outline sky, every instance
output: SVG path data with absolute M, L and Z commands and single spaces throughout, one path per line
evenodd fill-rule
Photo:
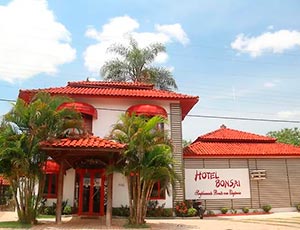
M 75 1 L 67 0 L 0 0 L 0 115 L 7 113 L 11 107 L 9 100 L 15 100 L 20 89 L 31 89 L 64 86 L 70 81 L 78 81 L 92 79 L 102 80 L 99 71 L 104 62 L 112 58 L 106 49 L 113 44 L 128 44 L 128 37 L 136 38 L 141 48 L 156 42 L 164 44 L 167 52 L 159 54 L 153 65 L 163 66 L 171 70 L 178 86 L 177 92 L 198 96 L 200 100 L 183 121 L 183 139 L 194 140 L 200 135 L 216 130 L 223 124 L 230 128 L 264 135 L 268 132 L 285 128 L 299 127 L 300 119 L 300 13 L 300 0 L 188 0 L 184 1 L 164 0 L 147 1 L 143 0 L 79 0 Z M 274 121 L 264 121 L 242 120 L 237 118 L 265 119 Z M 275 122 L 281 119 L 288 122 Z

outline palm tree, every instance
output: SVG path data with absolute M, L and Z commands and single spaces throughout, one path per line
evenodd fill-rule
M 40 142 L 64 136 L 67 128 L 72 127 L 81 129 L 82 125 L 82 120 L 81 115 L 74 110 L 66 109 L 58 110 L 59 105 L 70 100 L 70 99 L 59 97 L 52 97 L 48 94 L 44 93 L 39 93 L 29 105 L 19 98 L 12 110 L 5 116 L 0 128 L 0 170 L 9 181 L 12 187 L 14 197 L 16 204 L 19 221 L 22 223 L 35 223 L 37 214 L 38 206 L 41 201 L 45 178 L 42 167 L 48 157 L 39 150 Z M 38 191 L 34 188 L 38 183 Z
M 166 51 L 165 46 L 159 43 L 151 44 L 145 48 L 139 48 L 136 40 L 131 38 L 130 41 L 129 47 L 126 47 L 120 44 L 116 44 L 107 49 L 109 52 L 114 53 L 121 57 L 106 62 L 101 68 L 100 72 L 104 79 L 108 81 L 129 82 L 138 82 L 154 84 L 156 88 L 163 90 L 170 90 L 177 89 L 177 86 L 171 72 L 167 69 L 163 67 L 156 67 L 151 65 L 159 53 Z
M 153 187 L 155 183 L 160 182 L 162 187 L 169 191 L 169 186 L 174 183 L 174 182 L 177 177 L 173 168 L 173 160 L 171 152 L 172 148 L 170 143 L 164 131 L 157 128 L 159 123 L 164 123 L 165 119 L 159 116 L 156 116 L 146 120 L 145 117 L 126 114 L 121 116 L 120 122 L 114 125 L 110 138 L 118 141 L 127 144 L 127 149 L 122 155 L 117 168 L 127 178 L 129 199 L 130 214 L 129 219 L 129 224 L 136 225 L 144 224 L 147 210 L 147 205 L 150 198 Z

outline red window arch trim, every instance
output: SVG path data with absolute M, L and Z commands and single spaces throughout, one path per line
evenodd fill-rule
M 58 108 L 58 110 L 66 108 L 74 109 L 81 113 L 90 115 L 95 118 L 97 119 L 97 110 L 91 105 L 87 103 L 81 102 L 64 102 L 66 103 L 62 103 Z
M 166 118 L 167 117 L 167 113 L 165 109 L 157 105 L 143 104 L 137 104 L 139 105 L 134 105 L 128 108 L 127 111 L 130 115 L 134 113 L 134 114 L 139 115 L 154 116 L 158 115 L 162 116 Z

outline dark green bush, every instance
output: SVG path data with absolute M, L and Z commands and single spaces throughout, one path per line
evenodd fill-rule
M 188 211 L 187 215 L 190 217 L 196 216 L 197 212 L 198 211 L 194 208 L 189 208 Z
M 70 205 L 66 205 L 63 210 L 63 214 L 65 215 L 69 215 L 72 214 L 72 207 Z
M 238 211 L 236 209 L 232 209 L 229 211 L 233 214 L 237 214 Z
M 213 212 L 215 211 L 209 210 L 207 212 L 208 217 L 209 216 L 214 216 L 217 215 Z
M 39 212 L 40 214 L 49 215 L 55 215 L 56 213 L 56 203 L 54 202 L 53 201 L 52 206 L 47 206 L 45 205 L 46 201 L 45 199 L 42 203 L 40 209 L 39 207 Z M 64 214 L 64 210 L 67 205 L 68 201 L 68 200 L 62 202 L 62 208 L 61 213 Z M 72 213 L 72 209 L 71 207 L 71 211 Z
M 220 210 L 222 214 L 226 214 L 228 212 L 229 208 L 225 207 L 222 207 Z
M 170 210 L 163 208 L 165 207 L 165 203 L 161 205 L 160 206 L 157 200 L 155 201 L 149 201 L 147 207 L 147 217 L 163 217 L 172 216 L 172 210 L 171 208 L 171 213 L 170 215 Z
M 270 212 L 271 208 L 272 209 L 271 205 L 266 205 L 262 206 L 262 208 L 266 213 Z
M 112 214 L 115 216 L 120 216 L 129 217 L 130 213 L 129 207 L 127 205 L 125 206 L 121 205 L 121 207 L 116 208 L 112 208 Z
M 172 217 L 173 215 L 173 209 L 171 208 L 164 208 L 162 213 L 162 217 Z
M 248 213 L 249 212 L 249 208 L 247 207 L 243 207 L 242 209 L 243 213 Z

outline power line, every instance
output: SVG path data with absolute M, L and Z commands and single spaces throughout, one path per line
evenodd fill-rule
M 224 116 L 205 115 L 195 114 L 188 114 L 187 117 L 205 118 L 214 119 L 221 119 L 234 120 L 253 121 L 269 122 L 284 123 L 300 123 L 300 120 L 293 120 L 275 119 L 256 118 L 242 117 Z M 96 107 L 96 109 L 102 110 L 111 111 L 125 112 L 127 110 L 122 109 L 104 108 L 100 107 Z M 170 112 L 169 115 L 171 115 Z
M 16 102 L 16 100 L 10 99 L 6 99 L 0 98 L 0 101 L 5 102 Z
M 295 123 L 300 124 L 300 120 L 293 120 L 275 119 L 257 118 L 243 117 L 225 116 L 206 115 L 196 114 L 188 114 L 187 117 L 201 118 L 216 119 L 234 120 L 249 121 L 269 122 L 282 123 Z M 126 112 L 126 110 L 122 109 L 110 108 L 96 107 L 96 109 L 100 110 L 113 111 L 122 112 Z M 16 100 L 0 98 L 0 101 L 7 102 L 16 102 Z M 169 115 L 171 115 L 170 112 Z
M 252 121 L 270 122 L 283 123 L 300 123 L 300 120 L 292 120 L 274 119 L 256 118 L 243 117 L 239 117 L 223 116 L 205 115 L 201 115 L 191 114 L 186 116 L 191 117 L 208 118 L 216 119 L 220 119 L 235 120 Z

